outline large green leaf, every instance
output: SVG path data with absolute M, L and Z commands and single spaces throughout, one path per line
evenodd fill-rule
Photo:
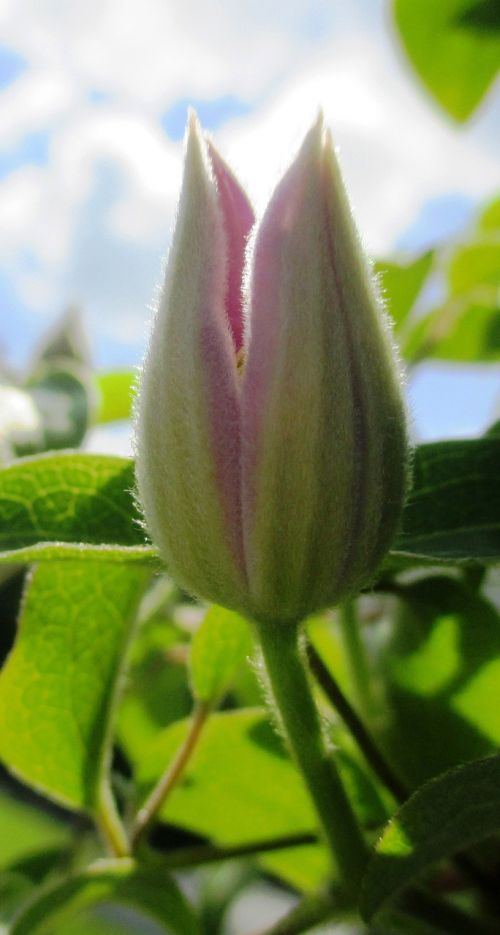
M 500 710 L 497 703 L 500 672 L 500 618 L 492 604 L 462 581 L 449 577 L 434 575 L 402 588 L 400 605 L 393 618 L 393 632 L 381 651 L 379 666 L 385 684 L 385 719 L 377 722 L 380 738 L 398 772 L 410 788 L 460 763 L 488 755 L 495 751 L 500 743 Z
M 163 819 L 208 837 L 220 844 L 250 843 L 283 835 L 308 832 L 315 829 L 316 821 L 306 792 L 300 777 L 284 750 L 280 740 L 264 713 L 259 710 L 240 709 L 235 711 L 213 714 L 207 722 L 197 748 L 180 783 L 174 790 L 161 814 Z M 309 888 L 319 883 L 327 873 L 328 865 L 326 854 L 322 848 L 310 845 L 262 858 L 263 864 L 299 887 Z M 189 722 L 184 721 L 170 726 L 158 736 L 136 765 L 137 777 L 143 797 L 149 792 L 172 758 L 184 738 Z
M 0 757 L 7 767 L 29 784 L 68 806 L 94 811 L 105 781 L 110 743 L 109 731 L 116 704 L 116 696 L 138 602 L 148 574 L 143 567 L 101 563 L 55 562 L 37 566 L 29 580 L 23 603 L 16 643 L 0 676 Z
M 124 904 L 139 909 L 143 916 L 160 923 L 167 935 L 198 935 L 199 929 L 195 916 L 178 887 L 171 877 L 157 869 L 141 867 L 130 860 L 115 861 L 100 861 L 83 873 L 61 884 L 53 886 L 34 898 L 15 918 L 10 929 L 10 935 L 50 935 L 61 930 L 66 922 L 89 907 L 104 903 Z
M 406 321 L 408 315 L 416 301 L 430 272 L 434 256 L 434 251 L 428 251 L 410 262 L 405 264 L 387 260 L 377 261 L 375 265 L 375 270 L 380 277 L 382 289 L 387 301 L 388 309 L 395 324 L 395 330 L 397 334 Z
M 494 756 L 458 767 L 425 784 L 404 804 L 391 821 L 377 844 L 376 851 L 369 865 L 363 888 L 362 909 L 365 918 L 369 920 L 381 909 L 387 900 L 394 896 L 434 864 L 500 831 L 500 756 Z
M 395 0 L 393 6 L 395 19 L 406 53 L 426 88 L 445 110 L 457 120 L 463 121 L 472 113 L 481 100 L 497 74 L 500 60 L 500 34 L 498 30 L 498 10 L 486 29 L 480 14 L 489 5 L 482 0 Z
M 500 559 L 500 486 L 498 482 L 500 471 L 500 437 L 485 437 L 477 440 L 446 441 L 418 446 L 415 452 L 412 489 L 403 514 L 402 531 L 396 540 L 389 561 L 399 558 L 418 563 L 419 557 L 425 561 L 452 562 L 471 560 L 485 563 Z
M 79 544 L 78 557 L 85 557 L 86 548 L 110 544 L 123 550 L 123 558 L 130 549 L 133 557 L 141 557 L 140 549 L 144 549 L 144 559 L 153 554 L 142 529 L 133 494 L 134 481 L 133 464 L 130 459 L 67 452 L 55 455 L 51 454 L 19 460 L 0 471 L 0 553 L 13 552 L 12 560 L 31 561 L 38 556 L 30 551 L 35 546 L 42 551 L 40 543 L 55 549 L 44 556 L 51 558 L 59 556 L 66 542 L 72 545 L 72 557 L 76 557 L 75 545 Z

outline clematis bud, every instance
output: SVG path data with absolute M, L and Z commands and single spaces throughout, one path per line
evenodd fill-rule
M 144 366 L 136 416 L 137 481 L 146 524 L 173 576 L 190 592 L 260 619 L 293 621 L 356 592 L 369 581 L 395 535 L 405 494 L 407 449 L 404 408 L 389 330 L 355 231 L 331 140 L 320 119 L 307 135 L 297 157 L 281 181 L 252 237 L 252 249 L 245 249 L 254 218 L 247 198 L 212 144 L 203 139 L 193 117 L 188 134 L 184 179 L 167 273 Z

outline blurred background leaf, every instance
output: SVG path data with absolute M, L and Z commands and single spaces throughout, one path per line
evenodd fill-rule
M 405 51 L 425 87 L 448 114 L 460 121 L 466 120 L 475 110 L 491 85 L 500 68 L 500 12 L 496 0 L 416 0 L 394 0 L 394 17 Z

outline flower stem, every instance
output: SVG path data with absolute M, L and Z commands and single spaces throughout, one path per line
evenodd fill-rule
M 356 604 L 354 600 L 348 600 L 340 606 L 338 614 L 339 625 L 349 673 L 349 677 L 355 704 L 364 720 L 370 721 L 373 716 L 373 702 L 370 689 L 371 679 L 365 648 L 361 634 L 358 616 L 356 610 Z
M 397 803 L 402 803 L 409 797 L 410 793 L 386 761 L 369 732 L 350 703 L 341 690 L 336 680 L 311 643 L 306 643 L 307 658 L 311 671 L 334 709 L 342 719 L 352 735 L 370 767 L 393 796 Z
M 110 853 L 115 857 L 121 858 L 130 856 L 130 846 L 125 829 L 119 816 L 113 796 L 109 787 L 108 783 L 103 783 L 100 793 L 99 801 L 96 814 L 96 824 L 105 842 Z
M 150 826 L 172 791 L 180 779 L 197 745 L 200 735 L 211 710 L 210 705 L 198 702 L 193 710 L 187 734 L 175 756 L 143 805 L 140 809 L 133 823 L 131 833 L 131 842 L 134 847 Z
M 163 866 L 169 869 L 181 869 L 199 866 L 211 863 L 231 860 L 318 843 L 317 833 L 305 832 L 304 833 L 292 834 L 252 841 L 248 843 L 222 846 L 209 844 L 176 849 L 171 852 L 162 855 Z
M 257 624 L 262 650 L 274 698 L 292 754 L 303 776 L 309 791 L 342 888 L 352 897 L 356 897 L 367 858 L 367 849 L 359 826 L 334 763 L 328 756 L 324 746 L 319 718 L 301 657 L 298 640 L 298 626 L 263 623 Z

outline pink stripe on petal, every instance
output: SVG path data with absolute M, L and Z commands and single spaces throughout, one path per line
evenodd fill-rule
M 240 350 L 243 345 L 244 327 L 242 304 L 242 279 L 247 239 L 254 222 L 254 214 L 248 198 L 227 165 L 216 150 L 211 141 L 207 140 L 207 148 L 218 188 L 218 202 L 222 215 L 225 229 L 227 246 L 227 279 L 226 312 L 236 351 Z
M 261 431 L 278 358 L 283 359 L 283 345 L 286 340 L 285 329 L 288 314 L 283 302 L 283 261 L 290 233 L 300 229 L 304 187 L 308 174 L 307 151 L 313 148 L 317 150 L 322 130 L 319 122 L 308 134 L 297 157 L 278 185 L 257 230 L 253 253 L 250 262 L 250 295 L 249 344 L 242 387 L 242 472 L 243 494 L 243 524 L 246 535 L 251 525 L 255 496 L 255 480 Z
M 241 466 L 240 403 L 233 355 L 228 353 L 227 344 L 218 322 L 211 320 L 208 314 L 200 332 L 200 340 L 209 415 L 212 454 L 214 461 L 216 486 L 220 494 L 224 513 L 225 525 L 231 551 L 236 564 L 244 577 L 245 573 L 241 513 Z

